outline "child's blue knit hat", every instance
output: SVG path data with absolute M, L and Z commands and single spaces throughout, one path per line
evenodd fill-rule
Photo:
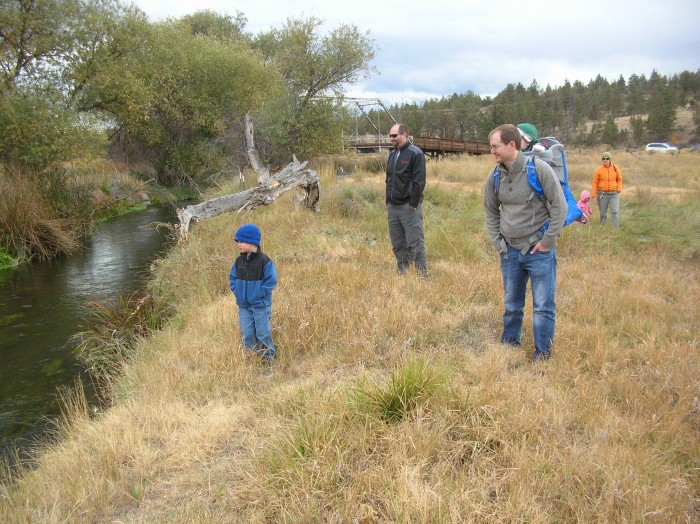
M 245 224 L 239 228 L 236 232 L 234 239 L 236 241 L 244 242 L 246 243 L 255 245 L 259 247 L 261 239 L 261 233 L 259 229 L 256 225 L 252 224 Z

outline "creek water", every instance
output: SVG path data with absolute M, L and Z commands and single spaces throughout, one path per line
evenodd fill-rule
M 86 312 L 84 305 L 87 300 L 113 298 L 120 293 L 144 288 L 150 263 L 164 253 L 171 244 L 170 235 L 157 229 L 152 222 L 176 222 L 175 209 L 164 206 L 152 206 L 143 211 L 126 214 L 99 225 L 79 254 L 48 262 L 27 264 L 14 269 L 0 270 L 0 455 L 16 448 L 22 450 L 44 435 L 52 420 L 61 413 L 57 394 L 60 387 L 74 387 L 77 381 L 81 381 L 90 397 L 91 383 L 85 370 L 74 357 L 69 338 L 81 329 Z

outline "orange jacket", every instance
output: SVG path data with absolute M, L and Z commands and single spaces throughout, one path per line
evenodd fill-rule
M 591 195 L 594 200 L 597 195 L 598 190 L 607 192 L 618 191 L 616 192 L 622 192 L 623 177 L 619 166 L 611 163 L 609 168 L 602 165 L 596 170 L 594 174 Z

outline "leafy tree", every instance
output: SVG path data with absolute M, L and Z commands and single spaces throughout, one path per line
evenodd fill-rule
M 267 103 L 263 111 L 256 113 L 256 143 L 262 156 L 279 164 L 291 161 L 294 154 L 299 158 L 308 158 L 313 156 L 339 152 L 342 148 L 343 134 L 351 119 L 349 112 L 335 100 L 328 98 L 315 99 L 300 116 L 294 115 L 294 105 L 289 98 L 279 96 Z
M 143 52 L 148 49 L 150 26 L 144 14 L 132 8 L 124 10 L 118 8 L 118 4 L 106 3 L 103 11 L 92 10 L 84 13 L 83 20 L 71 57 L 64 62 L 64 67 L 61 77 L 67 101 L 79 111 L 101 114 L 107 120 L 128 110 L 136 109 L 147 95 L 144 89 L 144 80 L 141 75 L 143 68 Z
M 35 80 L 41 83 L 55 70 L 59 70 L 63 60 L 72 52 L 77 21 L 80 17 L 82 1 L 77 0 L 6 0 L 0 11 L 0 94 L 15 90 L 19 82 L 28 83 Z
M 137 62 L 133 87 L 138 93 L 131 105 L 115 107 L 115 119 L 122 132 L 122 141 L 147 145 L 152 152 L 162 182 L 172 184 L 208 169 L 205 155 L 208 143 L 226 134 L 232 125 L 241 121 L 246 112 L 256 110 L 278 87 L 278 77 L 273 69 L 266 68 L 257 54 L 252 51 L 244 41 L 222 42 L 216 38 L 193 35 L 188 26 L 175 22 L 167 22 L 154 27 L 148 38 L 148 42 Z
M 324 150 L 327 146 L 324 141 L 334 141 L 333 137 L 308 127 L 310 123 L 328 122 L 336 112 L 333 105 L 319 102 L 319 98 L 330 95 L 341 95 L 346 86 L 367 77 L 370 71 L 369 64 L 374 57 L 373 43 L 367 33 L 362 33 L 353 25 L 341 25 L 333 29 L 325 36 L 320 33 L 322 21 L 314 17 L 306 19 L 288 19 L 283 27 L 259 35 L 255 38 L 254 47 L 260 51 L 266 61 L 273 63 L 286 83 L 288 94 L 283 97 L 291 104 L 291 113 L 284 111 L 278 115 L 284 126 L 285 145 L 292 148 L 279 151 L 278 157 L 290 158 L 291 154 L 304 155 L 315 150 Z M 268 115 L 259 115 L 266 122 L 276 120 Z M 280 109 L 280 104 L 271 104 L 270 108 Z M 304 115 L 308 110 L 312 115 Z
M 59 100 L 48 98 L 45 93 L 24 92 L 0 97 L 0 161 L 9 164 L 34 168 L 39 171 L 46 166 L 59 164 L 77 158 L 92 158 L 101 156 L 105 152 L 106 136 L 89 119 L 80 116 L 72 109 L 61 104 Z
M 2 138 L 1 158 L 6 161 L 27 163 L 34 167 L 40 168 L 51 163 L 59 163 L 74 157 L 90 156 L 105 145 L 104 136 L 95 114 L 85 114 L 96 107 L 82 107 L 80 101 L 82 90 L 101 67 L 132 49 L 133 41 L 129 41 L 129 33 L 121 31 L 120 20 L 140 13 L 134 8 L 125 8 L 117 2 L 106 0 L 44 0 L 26 1 L 17 0 L 6 3 L 0 11 L 0 102 L 4 109 L 5 130 L 13 130 Z M 102 49 L 109 51 L 100 55 Z
M 190 15 L 184 16 L 178 21 L 188 28 L 192 35 L 209 37 L 223 43 L 229 43 L 236 40 L 248 38 L 245 28 L 247 23 L 247 19 L 243 13 L 237 11 L 234 17 L 227 15 L 222 15 L 210 10 L 202 10 Z

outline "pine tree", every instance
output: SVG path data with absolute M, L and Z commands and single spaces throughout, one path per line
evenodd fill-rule
M 651 96 L 649 102 L 649 110 L 646 125 L 650 140 L 666 140 L 671 136 L 676 116 L 676 99 L 675 94 L 668 84 L 665 76 L 658 75 L 654 70 L 650 79 L 651 89 Z
M 612 113 L 609 113 L 606 119 L 606 121 L 601 131 L 601 138 L 603 143 L 609 145 L 613 147 L 618 144 L 619 136 L 619 130 L 616 124 Z

